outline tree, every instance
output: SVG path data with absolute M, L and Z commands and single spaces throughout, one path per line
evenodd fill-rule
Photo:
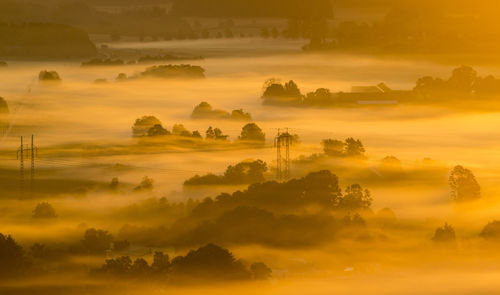
M 265 134 L 262 130 L 257 124 L 253 123 L 247 123 L 242 129 L 241 133 L 239 137 L 239 140 L 252 141 L 258 141 L 265 142 Z
M 330 106 L 334 103 L 333 102 L 332 98 L 333 96 L 329 89 L 323 88 L 319 88 L 314 92 L 312 92 L 308 93 L 304 99 L 304 103 L 305 105 L 316 106 Z
M 154 182 L 153 179 L 149 178 L 150 177 L 145 176 L 137 187 L 134 188 L 134 191 L 152 191 L 153 189 Z
M 13 276 L 20 274 L 27 268 L 28 264 L 26 259 L 22 248 L 10 235 L 6 236 L 0 233 L 0 277 Z
M 245 161 L 238 164 L 234 166 L 229 166 L 224 174 L 224 182 L 237 184 L 240 183 L 255 183 L 260 182 L 265 180 L 264 174 L 267 170 L 267 164 L 261 160 L 257 160 L 255 161 Z
M 39 74 L 39 80 L 42 81 L 60 81 L 62 80 L 58 73 L 56 71 L 52 71 L 42 70 Z
M 111 181 L 109 187 L 111 190 L 116 191 L 118 188 L 120 184 L 119 179 L 117 177 L 113 177 Z
M 495 220 L 493 221 L 488 223 L 483 229 L 479 235 L 481 237 L 485 239 L 496 240 L 500 240 L 500 221 Z
M 84 248 L 88 253 L 93 254 L 103 254 L 107 250 L 111 249 L 111 244 L 113 240 L 113 236 L 107 232 L 108 231 L 92 228 L 85 231 L 83 240 L 81 242 Z
M 172 134 L 160 124 L 155 124 L 154 126 L 150 128 L 147 132 L 147 136 L 149 137 L 164 136 Z
M 161 121 L 154 116 L 144 116 L 142 117 L 137 119 L 132 127 L 132 133 L 133 137 L 142 137 L 147 135 L 148 131 L 156 125 L 162 125 Z
M 244 161 L 232 166 L 228 166 L 224 174 L 220 176 L 210 173 L 206 175 L 202 176 L 197 175 L 185 181 L 184 185 L 188 186 L 199 185 L 215 185 L 238 184 L 248 184 L 261 182 L 265 180 L 264 174 L 267 170 L 267 164 L 261 160 L 257 160 L 255 161 Z
M 272 270 L 265 264 L 261 262 L 256 262 L 258 263 L 253 263 L 250 267 L 253 277 L 253 279 L 258 280 L 266 280 L 270 278 L 271 276 Z
M 54 208 L 47 202 L 43 202 L 38 204 L 37 205 L 33 211 L 33 218 L 40 219 L 46 219 L 53 218 L 57 217 Z
M 217 128 L 216 128 L 212 131 L 214 132 L 215 140 L 221 140 L 225 141 L 227 140 L 229 136 L 228 135 L 224 135 L 221 129 Z
M 354 184 L 347 187 L 344 195 L 340 199 L 338 207 L 345 210 L 353 210 L 366 209 L 370 208 L 372 201 L 371 194 L 367 189 L 363 190 L 363 188 L 358 184 Z
M 152 266 L 153 270 L 158 273 L 167 273 L 170 269 L 171 264 L 170 263 L 169 255 L 162 252 L 156 251 L 154 254 Z
M 182 136 L 191 136 L 191 132 L 185 128 L 183 124 L 174 124 L 172 129 L 172 133 L 173 135 Z
M 477 78 L 477 73 L 472 67 L 468 66 L 463 66 L 453 70 L 452 75 L 449 80 L 450 85 L 453 89 L 458 91 L 467 93 L 471 93 L 475 85 Z
M 329 156 L 334 157 L 339 157 L 343 155 L 344 149 L 344 142 L 343 142 L 339 140 L 330 139 L 326 139 L 321 142 L 321 145 L 322 143 L 324 153 Z
M 346 156 L 353 157 L 359 157 L 364 155 L 365 150 L 360 140 L 356 140 L 353 138 L 349 138 L 345 140 L 345 150 L 344 152 Z
M 215 133 L 212 127 L 210 125 L 209 127 L 206 131 L 205 134 L 205 138 L 208 139 L 215 139 Z
M 130 268 L 131 275 L 135 276 L 136 277 L 142 276 L 146 276 L 150 274 L 151 273 L 151 269 L 146 260 L 142 258 L 138 258 L 134 261 L 133 265 Z
M 113 259 L 107 259 L 104 264 L 98 271 L 109 275 L 120 276 L 128 275 L 130 273 L 132 266 L 132 260 L 127 256 L 123 256 Z
M 185 256 L 181 256 L 175 257 L 172 261 L 172 271 L 174 275 L 180 276 L 184 276 L 188 275 L 192 277 L 208 279 L 229 280 L 239 280 L 251 278 L 251 273 L 245 267 L 241 261 L 235 259 L 231 252 L 219 246 L 212 244 L 208 244 L 196 250 L 192 250 Z
M 287 96 L 295 98 L 300 98 L 302 95 L 300 89 L 299 89 L 297 84 L 292 80 L 291 80 L 284 84 L 284 86 L 285 92 Z
M 236 109 L 238 110 L 233 110 L 231 114 L 231 118 L 237 120 L 245 120 L 250 121 L 252 118 L 250 113 L 242 111 L 244 110 L 242 109 Z
M 455 232 L 454 228 L 450 225 L 446 223 L 445 223 L 443 227 L 438 227 L 435 232 L 434 237 L 433 235 L 432 241 L 439 243 L 444 243 L 455 242 L 456 237 L 455 236 Z
M 454 167 L 450 174 L 449 179 L 449 183 L 451 190 L 451 194 L 452 198 L 456 201 L 467 201 L 476 199 L 480 198 L 480 187 L 474 175 L 470 170 L 459 165 Z

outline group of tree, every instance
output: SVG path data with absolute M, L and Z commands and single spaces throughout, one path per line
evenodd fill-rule
M 297 84 L 292 80 L 289 81 L 283 84 L 277 79 L 268 79 L 264 84 L 264 90 L 261 97 L 265 105 L 285 106 L 302 107 L 329 107 L 340 106 L 346 103 L 351 103 L 354 101 L 344 98 L 345 94 L 343 92 L 333 93 L 328 89 L 324 88 L 319 88 L 313 92 L 306 93 L 306 95 L 302 94 Z M 353 102 L 357 103 L 358 98 Z
M 92 56 L 97 53 L 95 45 L 91 42 L 87 33 L 83 31 L 67 25 L 35 23 L 24 23 L 20 24 L 10 23 L 2 23 L 0 17 L 0 56 L 20 58 L 70 58 Z
M 199 66 L 195 66 L 187 64 L 175 65 L 158 65 L 149 67 L 144 71 L 134 75 L 128 76 L 124 73 L 119 74 L 116 79 L 118 81 L 123 81 L 147 78 L 174 79 L 198 79 L 205 78 L 205 69 Z
M 42 202 L 38 204 L 37 205 L 34 210 L 33 213 L 32 217 L 36 219 L 49 219 L 56 218 L 57 216 L 55 210 L 51 204 L 47 202 Z
M 126 63 L 121 59 L 101 58 L 94 58 L 87 61 L 83 62 L 82 62 L 81 66 L 83 67 L 96 66 L 118 66 L 123 65 Z
M 81 29 L 91 34 L 109 35 L 113 41 L 120 40 L 122 36 L 134 36 L 142 40 L 149 36 L 153 39 L 163 37 L 187 38 L 195 34 L 196 30 L 188 21 L 180 17 L 169 14 L 168 10 L 157 3 L 152 5 L 142 2 L 138 2 L 131 6 L 124 6 L 121 2 L 118 9 L 101 9 L 102 3 L 88 3 L 91 1 L 51 1 L 17 0 L 0 1 L 0 22 L 24 24 L 54 23 L 68 25 L 78 28 L 78 31 L 73 31 L 73 35 L 61 36 L 60 40 L 77 41 L 77 34 Z M 77 52 L 81 52 L 84 43 L 75 43 L 73 49 Z M 34 38 L 43 37 L 32 34 Z M 52 42 L 48 41 L 46 46 Z M 95 50 L 91 55 L 95 55 Z
M 62 80 L 58 73 L 59 72 L 53 71 L 42 70 L 39 74 L 38 79 L 39 77 L 39 81 L 50 82 L 59 82 Z
M 191 114 L 191 118 L 196 119 L 225 119 L 234 120 L 251 121 L 252 119 L 249 113 L 245 112 L 241 109 L 234 110 L 230 113 L 224 110 L 214 109 L 209 103 L 205 102 L 201 102 L 199 105 L 195 106 Z
M 244 280 L 264 280 L 270 278 L 272 271 L 268 266 L 261 262 L 251 264 L 249 268 L 240 260 L 236 259 L 230 251 L 214 244 L 208 244 L 195 250 L 191 250 L 184 256 L 177 256 L 170 260 L 169 255 L 158 251 L 154 253 L 153 261 L 150 265 L 144 258 L 138 258 L 133 261 L 129 256 L 124 256 L 112 259 L 107 259 L 104 265 L 93 271 L 93 274 L 101 276 L 105 275 L 130 279 L 153 279 L 167 281 L 194 281 L 207 280 L 211 281 Z
M 291 247 L 316 245 L 342 236 L 351 237 L 365 231 L 366 221 L 360 216 L 370 210 L 372 199 L 370 192 L 356 184 L 347 186 L 344 191 L 339 186 L 337 176 L 328 171 L 321 171 L 310 174 L 303 178 L 290 180 L 282 183 L 271 181 L 251 184 L 246 190 L 235 192 L 231 194 L 223 193 L 213 199 L 207 198 L 197 204 L 184 216 L 173 222 L 171 227 L 155 227 L 149 228 L 130 226 L 123 227 L 118 234 L 120 238 L 138 243 L 150 243 L 157 246 L 187 247 L 212 242 L 228 244 L 259 244 L 282 247 Z
M 447 223 L 445 223 L 443 227 L 438 227 L 435 231 L 433 238 L 432 236 L 432 241 L 436 243 L 446 244 L 453 243 L 456 241 L 456 236 L 455 231 L 453 227 Z
M 264 90 L 262 96 L 263 104 L 268 105 L 302 107 L 339 107 L 357 104 L 361 100 L 382 100 L 412 103 L 424 102 L 445 103 L 451 99 L 489 98 L 492 96 L 500 94 L 500 80 L 491 75 L 484 77 L 479 76 L 477 72 L 470 66 L 461 66 L 453 70 L 451 75 L 448 79 L 434 78 L 430 76 L 426 76 L 418 79 L 415 87 L 411 90 L 392 90 L 383 83 L 376 86 L 386 89 L 384 92 L 374 93 L 338 92 L 332 92 L 328 89 L 324 88 L 320 88 L 314 91 L 306 94 L 302 94 L 297 84 L 292 80 L 283 84 L 278 80 L 273 78 L 268 80 L 264 83 Z
M 326 139 L 322 140 L 321 144 L 323 148 L 324 154 L 330 157 L 364 157 L 365 149 L 362 143 L 359 139 L 348 138 L 344 141 L 333 139 Z
M 468 98 L 474 96 L 482 97 L 483 96 L 496 95 L 500 93 L 500 80 L 491 75 L 484 77 L 480 77 L 476 71 L 471 66 L 461 66 L 461 67 L 454 69 L 449 79 L 443 79 L 427 76 L 419 78 L 413 91 L 420 97 L 426 99 L 441 99 L 447 95 L 452 94 L 457 98 Z
M 223 0 L 216 0 L 209 2 L 201 0 L 176 0 L 173 5 L 171 12 L 176 15 L 186 16 L 209 17 L 277 17 L 281 18 L 298 17 L 304 18 L 325 17 L 333 17 L 333 9 L 330 2 L 326 0 L 257 0 L 241 0 L 237 1 Z
M 203 139 L 203 137 L 199 131 L 189 131 L 181 124 L 174 124 L 171 131 L 164 128 L 160 120 L 153 116 L 144 116 L 137 119 L 132 127 L 132 136 L 138 138 L 152 137 L 169 136 L 176 136 L 193 138 L 198 139 Z M 241 135 L 238 138 L 239 141 L 252 142 L 258 142 L 260 143 L 265 142 L 265 135 L 262 131 L 262 129 L 254 123 L 249 123 L 242 127 Z M 205 133 L 205 139 L 208 140 L 227 141 L 229 136 L 224 134 L 220 128 L 213 128 L 210 126 Z
M 199 212 L 202 217 L 211 211 L 216 212 L 222 208 L 233 208 L 237 206 L 255 206 L 275 212 L 293 212 L 298 209 L 314 205 L 320 206 L 325 209 L 334 210 L 346 210 L 348 211 L 370 209 L 372 199 L 369 192 L 356 184 L 348 186 L 343 193 L 338 182 L 338 177 L 326 169 L 318 172 L 309 173 L 305 178 L 293 179 L 283 183 L 272 181 L 253 183 L 245 191 L 238 191 L 232 194 L 222 194 L 215 198 L 215 200 L 207 199 L 193 210 L 193 214 Z
M 461 202 L 475 200 L 479 199 L 481 197 L 480 186 L 475 177 L 473 173 L 468 169 L 462 166 L 458 165 L 453 168 L 450 174 L 449 179 L 449 183 L 451 190 L 451 195 L 454 201 Z
M 181 124 L 174 124 L 171 131 L 164 128 L 160 120 L 153 116 L 144 116 L 137 119 L 132 127 L 132 136 L 137 138 L 144 137 L 150 137 L 169 136 L 171 135 L 176 136 L 196 138 L 202 139 L 201 134 L 197 131 L 192 132 L 188 130 Z
M 475 14 L 471 9 L 458 13 L 452 11 L 457 5 L 449 5 L 445 8 L 444 1 L 399 1 L 396 3 L 392 2 L 392 7 L 383 19 L 370 22 L 351 20 L 344 21 L 334 25 L 323 22 L 316 31 L 318 36 L 310 36 L 311 42 L 303 49 L 310 50 L 344 50 L 366 52 L 372 54 L 437 54 L 450 53 L 455 54 L 460 53 L 471 54 L 492 53 L 499 49 L 496 41 L 500 33 L 498 29 L 498 18 L 486 9 L 479 14 Z M 305 31 L 310 26 L 302 25 L 295 32 Z M 297 28 L 296 23 L 288 27 Z
M 183 185 L 187 186 L 214 185 L 227 185 L 248 184 L 261 182 L 265 180 L 265 176 L 264 175 L 267 170 L 267 164 L 261 160 L 256 160 L 254 161 L 250 160 L 241 162 L 233 166 L 229 165 L 223 175 L 216 175 L 211 173 L 206 175 L 201 176 L 197 175 L 185 181 Z

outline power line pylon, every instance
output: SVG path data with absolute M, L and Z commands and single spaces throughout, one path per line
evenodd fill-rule
M 293 141 L 293 136 L 288 132 L 288 128 L 284 133 L 280 133 L 280 129 L 278 129 L 278 133 L 274 140 L 274 144 L 277 150 L 277 180 L 287 180 L 290 176 L 290 147 Z M 284 158 L 282 152 L 282 148 L 284 148 Z
M 26 158 L 29 158 L 31 163 L 30 172 L 30 190 L 33 194 L 34 189 L 35 169 L 35 161 L 37 154 L 38 148 L 34 144 L 34 134 L 31 137 L 31 145 L 30 147 L 24 144 L 23 136 L 20 137 L 20 146 L 17 152 L 17 158 L 20 162 L 20 190 L 21 196 L 24 196 L 25 184 L 25 171 L 24 162 Z
M 20 140 L 20 146 L 17 152 L 17 157 L 20 162 L 20 190 L 21 194 L 23 194 L 24 188 L 24 151 L 23 138 L 21 135 Z

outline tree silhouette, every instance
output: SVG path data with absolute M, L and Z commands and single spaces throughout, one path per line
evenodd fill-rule
M 50 71 L 44 70 L 39 73 L 39 80 L 42 81 L 60 81 L 62 80 L 58 73 L 55 71 Z
M 150 177 L 145 176 L 142 180 L 140 184 L 136 187 L 135 186 L 134 191 L 152 191 L 153 189 L 154 183 L 153 179 L 149 178 Z
M 367 189 L 363 190 L 363 188 L 358 184 L 354 184 L 347 187 L 344 194 L 339 201 L 338 207 L 345 210 L 350 210 L 367 209 L 371 206 L 372 200 L 370 193 Z
M 153 116 L 144 116 L 142 117 L 137 119 L 132 127 L 133 138 L 134 137 L 141 137 L 147 135 L 148 131 L 152 128 L 157 125 L 162 125 L 161 121 L 155 117 Z
M 167 130 L 164 128 L 163 128 L 161 124 L 155 124 L 154 126 L 150 128 L 147 132 L 147 136 L 151 137 L 162 136 L 170 135 L 171 133 Z
M 484 227 L 479 235 L 481 237 L 486 239 L 495 240 L 499 240 L 500 238 L 500 221 L 495 220 L 491 222 L 490 222 Z
M 38 204 L 37 205 L 33 211 L 33 218 L 40 219 L 54 218 L 57 217 L 57 216 L 53 207 L 47 202 L 43 202 Z
M 251 278 L 251 274 L 245 267 L 241 261 L 236 260 L 232 254 L 228 250 L 213 244 L 208 244 L 196 250 L 191 251 L 185 256 L 181 256 L 175 257 L 172 261 L 172 270 L 175 275 L 180 276 L 189 276 L 197 278 L 224 280 L 243 280 Z
M 253 277 L 256 280 L 266 280 L 270 278 L 271 276 L 272 270 L 265 264 L 261 262 L 256 262 L 258 263 L 253 263 L 250 267 Z
M 107 232 L 108 231 L 98 229 L 90 228 L 85 231 L 83 240 L 81 242 L 84 248 L 88 253 L 93 254 L 103 254 L 105 251 L 110 249 L 113 239 L 112 235 Z
M 458 91 L 468 93 L 472 93 L 477 79 L 477 73 L 472 67 L 468 66 L 463 66 L 453 70 L 452 75 L 449 80 L 450 86 L 454 89 Z
M 255 161 L 244 161 L 232 166 L 228 166 L 225 172 L 221 177 L 213 174 L 209 174 L 202 176 L 197 175 L 185 181 L 184 185 L 190 186 L 197 185 L 216 185 L 239 184 L 247 184 L 261 182 L 265 180 L 264 174 L 267 170 L 267 164 L 261 160 L 257 160 Z
M 158 273 L 167 273 L 170 269 L 171 266 L 170 261 L 168 254 L 164 254 L 163 252 L 156 251 L 154 254 L 152 266 L 153 270 Z
M 449 183 L 451 190 L 451 194 L 452 198 L 456 201 L 467 201 L 477 199 L 481 197 L 480 191 L 480 187 L 474 175 L 470 170 L 459 165 L 454 167 L 450 174 L 449 179 Z
M 450 225 L 446 223 L 445 223 L 443 227 L 438 227 L 436 230 L 434 235 L 432 239 L 435 242 L 440 243 L 444 243 L 455 242 L 456 237 L 455 236 L 455 232 L 454 228 Z
M 330 139 L 326 139 L 321 142 L 321 145 L 322 143 L 324 153 L 329 156 L 334 157 L 338 157 L 343 155 L 344 149 L 344 142 L 343 142 L 339 140 Z
M 262 131 L 262 130 L 257 124 L 253 123 L 247 123 L 242 129 L 241 133 L 239 137 L 239 140 L 252 141 L 259 141 L 264 142 L 265 140 L 265 135 Z
M 13 276 L 21 274 L 27 268 L 28 264 L 23 251 L 22 247 L 18 244 L 15 241 L 10 235 L 6 236 L 0 233 L 0 277 L 4 277 Z
M 351 157 L 356 157 L 363 156 L 365 151 L 363 145 L 360 140 L 356 140 L 353 138 L 349 138 L 345 140 L 345 155 Z

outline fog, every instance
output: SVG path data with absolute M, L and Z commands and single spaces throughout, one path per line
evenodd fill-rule
M 1 287 L 11 291 L 34 288 L 48 293 L 105 294 L 195 294 L 199 293 L 236 294 L 495 294 L 500 287 L 497 282 L 499 257 L 494 245 L 478 237 L 485 224 L 499 217 L 499 178 L 500 142 L 498 104 L 493 100 L 489 109 L 433 103 L 322 109 L 269 106 L 262 105 L 263 84 L 267 79 L 294 80 L 304 93 L 327 87 L 333 92 L 349 92 L 352 86 L 368 86 L 383 82 L 393 89 L 411 90 L 421 76 L 448 77 L 451 70 L 459 66 L 416 59 L 382 58 L 340 53 L 304 53 L 298 50 L 299 41 L 264 41 L 250 40 L 170 41 L 147 43 L 117 42 L 111 48 L 141 50 L 150 49 L 206 55 L 204 59 L 175 62 L 203 66 L 206 79 L 139 79 L 120 82 L 114 80 L 120 72 L 129 75 L 143 71 L 150 65 L 143 64 L 103 67 L 80 67 L 81 62 L 40 61 L 11 61 L 7 69 L 0 69 L 2 80 L 0 94 L 9 104 L 10 129 L 0 140 L 2 183 L 0 209 L 0 233 L 11 234 L 23 247 L 38 242 L 62 248 L 79 242 L 86 228 L 103 228 L 119 238 L 124 224 L 152 228 L 175 225 L 180 216 L 160 213 L 147 200 L 163 198 L 174 204 L 246 189 L 248 184 L 220 185 L 186 189 L 184 181 L 197 174 L 223 174 L 227 166 L 251 159 L 261 159 L 267 163 L 266 179 L 275 180 L 276 152 L 272 142 L 279 129 L 299 135 L 301 143 L 291 146 L 291 159 L 323 153 L 321 141 L 328 138 L 343 140 L 350 137 L 361 140 L 366 150 L 364 161 L 319 159 L 303 164 L 292 161 L 291 176 L 297 179 L 320 169 L 328 169 L 338 175 L 341 189 L 357 182 L 370 191 L 373 201 L 370 213 L 364 213 L 368 226 L 350 238 L 335 240 L 307 247 L 289 247 L 231 242 L 226 245 L 235 256 L 246 261 L 262 261 L 271 267 L 273 276 L 269 281 L 243 283 L 170 285 L 122 280 L 112 283 L 86 276 L 88 269 L 101 266 L 106 256 L 90 257 L 83 254 L 67 254 L 59 267 L 51 266 L 53 272 L 68 268 L 67 280 L 56 279 L 50 272 L 38 278 L 2 283 Z M 169 131 L 174 124 L 183 124 L 189 131 L 198 130 L 203 135 L 209 126 L 220 128 L 230 138 L 227 143 L 190 145 L 177 138 L 145 142 L 132 137 L 132 124 L 143 115 L 155 115 Z M 243 109 L 266 135 L 266 143 L 258 147 L 243 145 L 236 140 L 246 122 L 232 120 L 190 119 L 191 111 L 202 101 L 208 102 L 216 109 L 228 110 Z M 19 160 L 15 157 L 21 135 L 28 141 L 33 133 L 39 153 L 36 161 L 35 192 L 19 198 L 17 190 Z M 450 170 L 458 164 L 472 170 L 481 186 L 481 199 L 463 205 L 451 202 L 448 178 Z M 379 174 L 380 161 L 387 156 L 396 156 L 401 162 L 405 177 L 380 179 L 362 175 L 368 171 Z M 446 222 L 453 224 L 458 241 L 447 249 L 434 245 L 431 239 L 435 230 Z M 152 260 L 152 249 L 166 251 L 171 256 L 184 255 L 190 250 L 186 246 L 172 247 L 153 243 L 149 245 L 134 245 L 137 256 Z M 32 219 L 33 209 L 41 201 L 48 201 L 56 210 L 57 218 L 45 221 Z M 38 80 L 40 70 L 56 70 L 63 80 L 59 83 L 44 83 Z M 397 220 L 381 226 L 374 214 L 384 208 L 391 208 Z M 500 66 L 471 64 L 482 75 L 500 75 Z M 155 180 L 152 191 L 133 191 L 145 175 Z M 116 192 L 110 192 L 108 186 L 114 176 L 123 184 Z M 422 165 L 424 157 L 435 161 L 431 168 Z M 107 79 L 109 83 L 95 84 L 95 79 Z M 304 207 L 294 213 L 307 213 L 308 208 Z M 29 173 L 26 169 L 26 187 L 29 182 Z M 119 256 L 108 252 L 107 258 Z

